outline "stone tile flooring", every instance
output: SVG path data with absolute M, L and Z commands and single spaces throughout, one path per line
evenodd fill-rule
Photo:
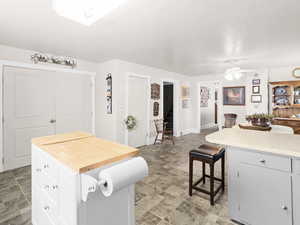
M 149 177 L 140 182 L 136 186 L 136 225 L 231 225 L 235 224 L 228 219 L 227 196 L 227 192 L 219 196 L 214 207 L 210 206 L 208 197 L 204 194 L 195 193 L 192 197 L 188 197 L 188 151 L 204 142 L 205 135 L 211 131 L 207 130 L 201 134 L 192 134 L 177 138 L 175 146 L 170 143 L 166 143 L 162 145 L 156 145 L 146 146 L 141 148 L 141 155 L 149 162 L 150 173 Z M 30 167 L 25 167 L 10 171 L 0 173 L 0 225 L 31 225 L 31 193 L 30 195 L 31 184 Z M 219 164 L 216 164 L 216 171 L 218 177 L 220 175 Z M 195 173 L 201 174 L 201 167 L 200 163 Z

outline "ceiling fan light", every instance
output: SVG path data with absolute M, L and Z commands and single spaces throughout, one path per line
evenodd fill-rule
M 89 26 L 94 23 L 98 20 L 103 17 L 122 4 L 128 0 L 52 0 L 52 6 L 55 11 L 59 15 L 79 23 L 85 25 Z

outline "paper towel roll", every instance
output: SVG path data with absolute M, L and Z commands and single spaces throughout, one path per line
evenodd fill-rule
M 141 157 L 137 157 L 130 160 L 100 171 L 99 175 L 100 185 L 100 189 L 104 196 L 108 197 L 112 195 L 112 193 L 116 192 L 121 189 L 133 184 L 147 176 L 148 176 L 148 166 L 145 160 Z

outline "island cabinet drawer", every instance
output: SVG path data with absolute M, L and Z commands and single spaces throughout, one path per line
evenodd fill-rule
M 48 176 L 56 182 L 57 182 L 57 180 L 59 172 L 59 167 L 55 160 L 51 156 L 46 153 L 42 153 L 41 155 L 41 159 L 42 171 Z
M 287 157 L 279 156 L 275 155 L 265 154 L 257 152 L 241 151 L 239 151 L 239 157 L 240 161 L 248 164 L 255 165 L 267 168 L 274 169 L 287 172 L 291 172 L 291 158 Z
M 300 175 L 300 159 L 293 159 L 293 173 L 295 173 L 299 175 Z

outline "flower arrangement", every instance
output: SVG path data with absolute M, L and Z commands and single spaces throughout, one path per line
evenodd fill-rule
M 128 116 L 127 117 L 125 121 L 124 121 L 128 130 L 132 130 L 136 127 L 137 123 L 136 118 L 130 115 Z
M 246 119 L 249 123 L 250 121 L 252 125 L 255 126 L 269 127 L 270 126 L 270 122 L 273 120 L 274 116 L 273 114 L 255 113 L 257 114 L 254 114 L 246 116 Z

